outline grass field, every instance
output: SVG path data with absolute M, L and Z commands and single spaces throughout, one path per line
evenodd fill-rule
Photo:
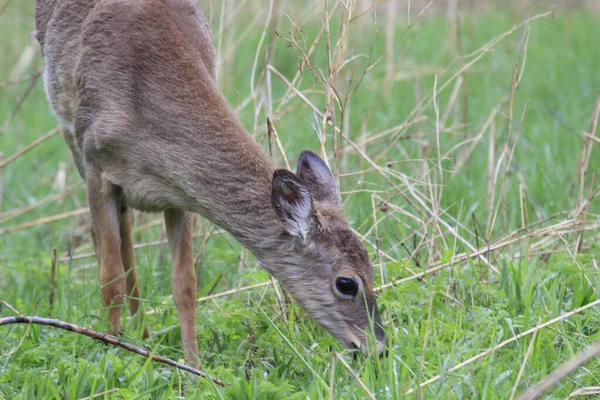
M 391 344 L 388 358 L 354 358 L 292 302 L 281 304 L 270 282 L 247 290 L 243 287 L 270 281 L 268 275 L 230 235 L 198 219 L 194 243 L 198 258 L 198 337 L 202 369 L 229 384 L 221 389 L 210 381 L 74 333 L 36 325 L 0 325 L 0 399 L 163 398 L 302 399 L 425 398 L 475 399 L 511 398 L 525 391 L 600 337 L 600 207 L 599 194 L 600 150 L 593 128 L 598 119 L 600 86 L 599 15 L 576 9 L 537 8 L 530 13 L 492 10 L 461 14 L 460 29 L 443 13 L 420 9 L 389 11 L 384 3 L 376 10 L 348 9 L 345 2 L 331 0 L 327 13 L 320 1 L 309 9 L 284 3 L 269 16 L 269 1 L 258 7 L 230 2 L 211 8 L 209 15 L 218 53 L 220 86 L 250 133 L 268 150 L 266 117 L 272 118 L 286 156 L 293 168 L 301 149 L 321 150 L 320 131 L 331 166 L 338 175 L 349 220 L 366 244 L 375 266 L 380 309 Z M 84 188 L 60 135 L 54 135 L 20 156 L 19 152 L 57 126 L 45 98 L 41 79 L 28 79 L 44 66 L 33 36 L 33 0 L 12 1 L 0 16 L 0 149 L 7 164 L 0 163 L 0 318 L 18 314 L 48 316 L 103 332 L 108 326 L 101 308 L 96 265 L 92 252 Z M 124 325 L 123 340 L 178 361 L 182 356 L 177 313 L 170 296 L 170 260 L 160 215 L 137 214 L 135 238 L 138 271 L 151 337 L 145 342 L 131 320 Z M 596 358 L 554 387 L 548 396 L 562 399 L 600 385 L 600 360 Z M 54 298 L 52 302 L 51 250 L 57 253 Z M 332 112 L 335 128 L 322 122 L 325 108 Z M 284 167 L 284 158 L 273 140 L 273 157 Z

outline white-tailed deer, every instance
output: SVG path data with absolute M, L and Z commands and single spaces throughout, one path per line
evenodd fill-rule
M 133 209 L 163 213 L 172 257 L 172 293 L 179 315 L 185 357 L 192 362 L 197 358 L 196 315 L 196 279 L 193 266 L 192 237 L 193 213 L 200 214 L 231 233 L 239 242 L 252 251 L 260 263 L 307 312 L 345 346 L 368 352 L 367 332 L 374 328 L 379 354 L 386 345 L 373 291 L 374 273 L 366 249 L 347 224 L 336 182 L 325 162 L 312 152 L 304 151 L 300 155 L 296 174 L 276 167 L 239 123 L 215 82 L 215 52 L 209 28 L 195 0 L 37 0 L 35 17 L 38 39 L 45 62 L 45 86 L 50 106 L 64 128 L 64 135 L 82 178 L 86 181 L 95 250 L 99 265 L 100 291 L 114 335 L 120 333 L 120 308 L 127 297 L 131 314 L 141 313 L 132 241 Z

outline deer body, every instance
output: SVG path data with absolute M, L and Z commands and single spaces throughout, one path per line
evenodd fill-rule
M 114 334 L 120 333 L 120 307 L 127 296 L 131 314 L 138 312 L 140 295 L 135 268 L 132 239 L 133 208 L 163 213 L 173 262 L 172 279 L 173 297 L 179 312 L 184 352 L 191 362 L 197 355 L 195 317 L 196 289 L 191 238 L 193 214 L 200 214 L 223 228 L 254 253 L 259 261 L 308 312 L 346 346 L 364 346 L 369 312 L 374 319 L 378 341 L 383 338 L 373 294 L 373 271 L 364 247 L 348 227 L 339 199 L 336 183 L 325 163 L 313 153 L 302 152 L 297 173 L 277 169 L 239 123 L 217 86 L 215 75 L 215 52 L 207 22 L 194 0 L 38 0 L 36 7 L 37 36 L 45 61 L 45 87 L 51 108 L 65 129 L 63 135 L 72 152 L 74 161 L 87 186 L 94 243 L 100 269 L 101 293 Z M 361 295 L 343 298 L 334 282 L 339 275 L 360 283 Z

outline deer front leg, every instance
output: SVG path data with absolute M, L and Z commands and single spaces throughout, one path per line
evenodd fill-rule
M 139 310 L 140 299 L 140 290 L 137 277 L 137 273 L 135 265 L 135 260 L 133 242 L 133 234 L 134 212 L 123 203 L 125 200 L 121 198 L 119 221 L 121 244 L 121 258 L 126 276 L 126 293 L 128 297 L 130 315 L 133 316 L 139 311 L 137 322 L 143 323 L 144 315 L 143 310 Z M 150 336 L 147 327 L 144 327 L 143 334 L 144 340 Z
M 117 188 L 109 182 L 102 179 L 100 172 L 93 167 L 87 167 L 86 172 L 87 192 L 90 211 L 95 249 L 99 265 L 99 281 L 101 286 L 100 290 L 104 306 L 108 309 L 108 316 L 111 327 L 109 333 L 115 335 L 120 334 L 120 314 L 126 289 L 125 276 L 121 256 L 121 244 L 119 224 L 118 194 Z
M 195 366 L 198 366 L 198 347 L 195 324 L 196 320 L 196 278 L 193 264 L 192 241 L 193 214 L 177 209 L 173 209 L 164 211 L 164 216 L 167 235 L 172 257 L 172 290 L 174 301 L 178 310 L 185 359 Z

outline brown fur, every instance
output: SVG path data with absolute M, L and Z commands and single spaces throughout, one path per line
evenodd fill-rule
M 195 317 L 196 286 L 193 265 L 191 233 L 193 212 L 202 215 L 225 229 L 254 253 L 260 262 L 316 321 L 326 328 L 346 346 L 364 345 L 370 312 L 374 318 L 378 342 L 384 340 L 373 292 L 373 268 L 364 247 L 348 226 L 340 202 L 336 183 L 326 165 L 314 153 L 304 152 L 300 159 L 297 175 L 277 169 L 237 120 L 217 86 L 215 78 L 215 52 L 207 22 L 194 0 L 38 0 L 36 7 L 37 35 L 46 64 L 45 83 L 50 105 L 65 129 L 64 135 L 79 171 L 87 185 L 95 248 L 100 267 L 99 276 L 103 301 L 108 310 L 113 334 L 120 331 L 120 307 L 126 295 L 130 300 L 130 313 L 138 311 L 140 294 L 135 271 L 131 232 L 133 216 L 130 206 L 144 211 L 163 211 L 172 255 L 173 297 L 179 313 L 185 354 L 192 362 L 197 356 Z M 332 288 L 337 276 L 361 276 L 365 291 L 351 300 L 337 298 Z

